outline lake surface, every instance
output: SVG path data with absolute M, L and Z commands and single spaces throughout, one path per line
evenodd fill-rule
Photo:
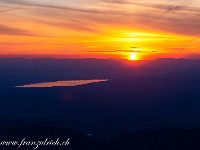
M 64 81 L 48 82 L 37 83 L 26 85 L 18 86 L 14 86 L 17 87 L 27 88 L 38 87 L 48 87 L 63 86 L 74 86 L 88 84 L 98 82 L 108 81 L 108 79 L 96 79 L 92 80 L 74 80 Z

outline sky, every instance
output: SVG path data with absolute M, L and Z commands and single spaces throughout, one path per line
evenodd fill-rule
M 200 58 L 200 1 L 198 0 L 55 0 L 0 0 L 0 57 L 17 57 L 21 56 L 34 57 L 74 58 L 106 58 L 129 59 L 131 55 L 135 57 L 139 60 L 145 60 L 159 58 Z

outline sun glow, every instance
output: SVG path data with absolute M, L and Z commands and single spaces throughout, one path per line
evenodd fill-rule
M 130 53 L 130 60 L 136 60 L 137 58 L 137 54 L 135 53 Z

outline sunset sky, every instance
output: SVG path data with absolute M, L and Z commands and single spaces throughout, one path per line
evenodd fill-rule
M 131 54 L 136 54 L 137 59 L 151 59 L 167 57 L 176 58 L 200 58 L 200 0 L 109 0 L 22 0 L 0 0 L 0 57 L 16 57 L 20 56 L 41 57 L 70 58 L 110 58 L 129 59 Z

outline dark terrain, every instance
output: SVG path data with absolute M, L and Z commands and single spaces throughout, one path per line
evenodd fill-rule
M 61 60 L 53 59 L 21 59 L 0 59 L 0 92 L 1 96 L 0 105 L 0 117 L 1 139 L 8 139 L 12 137 L 18 139 L 25 137 L 34 139 L 38 137 L 48 137 L 58 138 L 57 136 L 65 138 L 70 136 L 74 141 L 68 149 L 77 149 L 128 150 L 152 150 L 194 150 L 199 148 L 200 132 L 198 128 L 200 127 L 200 75 L 200 60 L 168 59 L 159 59 L 151 61 L 130 62 L 123 60 L 117 60 L 111 59 L 107 60 L 89 59 L 76 60 L 66 59 Z M 13 86 L 35 83 L 68 80 L 82 80 L 85 79 L 109 79 L 109 82 L 102 82 L 72 87 L 34 88 L 17 88 Z

